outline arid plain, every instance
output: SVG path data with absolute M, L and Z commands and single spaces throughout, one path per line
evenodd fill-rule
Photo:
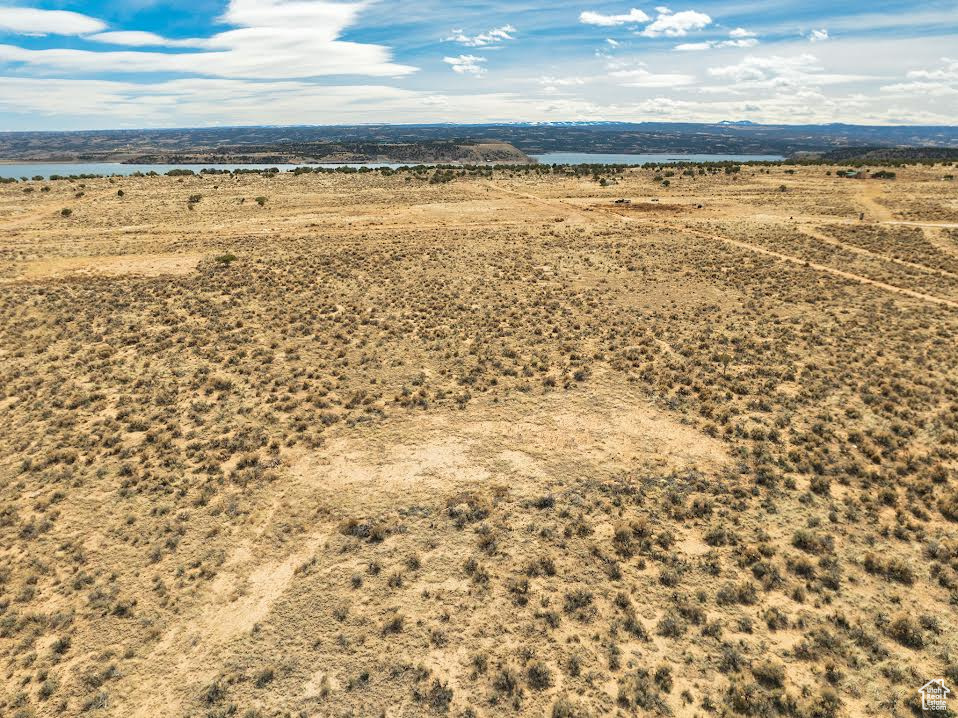
M 636 169 L 575 177 L 561 170 L 418 173 L 224 175 L 27 182 L 0 186 L 0 710 L 3 716 L 604 716 L 904 716 L 921 712 L 918 689 L 931 678 L 958 685 L 958 187 L 943 167 L 895 167 L 896 179 L 845 180 L 825 166 L 743 166 L 739 172 Z

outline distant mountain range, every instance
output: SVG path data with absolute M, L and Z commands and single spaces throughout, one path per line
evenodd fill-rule
M 760 125 L 745 121 L 725 121 L 711 124 L 653 122 L 633 123 L 609 122 L 560 122 L 538 123 L 314 126 L 290 126 L 120 130 L 72 132 L 30 132 L 0 133 L 0 160 L 37 161 L 122 161 L 145 155 L 218 155 L 227 147 L 233 155 L 254 147 L 280 154 L 289 146 L 321 143 L 410 144 L 433 142 L 506 142 L 528 155 L 556 152 L 626 153 L 776 154 L 786 156 L 802 152 L 825 152 L 856 147 L 881 148 L 923 147 L 958 148 L 958 126 L 865 126 L 841 124 L 817 125 Z

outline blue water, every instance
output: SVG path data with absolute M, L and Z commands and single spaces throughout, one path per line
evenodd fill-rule
M 145 174 L 152 171 L 162 175 L 173 169 L 189 169 L 198 173 L 203 169 L 235 170 L 239 169 L 252 170 L 277 168 L 284 172 L 300 165 L 255 164 L 192 164 L 188 165 L 166 164 L 79 163 L 25 163 L 23 164 L 0 164 L 0 177 L 17 178 L 40 176 L 47 178 L 53 175 L 67 176 L 76 175 L 119 175 L 128 176 L 138 172 Z M 331 168 L 346 166 L 378 168 L 384 167 L 397 168 L 403 165 L 388 163 L 371 163 L 367 164 L 326 164 L 321 166 Z
M 542 164 L 609 164 L 640 165 L 650 163 L 656 164 L 690 162 L 735 162 L 739 163 L 756 162 L 782 161 L 784 157 L 777 155 L 717 154 L 604 154 L 556 152 L 532 156 Z
M 256 164 L 218 164 L 196 165 L 155 164 L 139 165 L 113 163 L 24 163 L 20 164 L 0 164 L 0 178 L 32 178 L 37 175 L 48 179 L 51 175 L 69 176 L 74 175 L 127 175 L 152 172 L 163 174 L 173 169 L 190 169 L 197 172 L 205 168 L 213 168 L 223 170 L 245 169 L 250 170 L 278 167 L 282 171 L 292 170 L 296 165 Z M 662 154 L 601 154 L 579 153 L 549 153 L 532 156 L 542 164 L 613 164 L 640 165 L 648 163 L 717 162 L 728 161 L 745 163 L 752 161 L 781 161 L 783 157 L 774 155 Z M 397 168 L 404 165 L 392 163 L 345 164 L 320 165 L 329 168 L 342 167 Z

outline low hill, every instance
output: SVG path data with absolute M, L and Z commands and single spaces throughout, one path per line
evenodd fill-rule
M 828 151 L 817 156 L 824 162 L 870 162 L 877 163 L 900 162 L 925 162 L 958 161 L 958 148 L 940 147 L 849 147 Z
M 123 160 L 126 164 L 156 164 L 262 163 L 291 164 L 328 163 L 394 163 L 417 164 L 421 163 L 514 164 L 535 163 L 533 160 L 510 144 L 495 141 L 479 142 L 460 140 L 456 141 L 414 142 L 410 143 L 352 142 L 283 143 L 272 145 L 231 145 L 185 152 L 160 152 L 137 155 Z
M 935 147 L 958 148 L 958 127 L 822 125 L 761 125 L 731 122 L 716 124 L 660 123 L 554 123 L 478 124 L 232 127 L 85 131 L 81 132 L 20 132 L 0 133 L 0 159 L 15 161 L 85 161 L 124 160 L 142 155 L 187 154 L 234 147 L 238 153 L 250 153 L 255 148 L 271 148 L 305 145 L 413 145 L 433 143 L 464 145 L 464 138 L 481 145 L 507 143 L 529 156 L 551 152 L 773 154 L 788 156 L 799 152 L 826 152 L 837 149 L 871 147 Z

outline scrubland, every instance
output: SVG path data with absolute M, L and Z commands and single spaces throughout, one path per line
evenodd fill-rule
M 398 174 L 154 177 L 20 183 L 0 186 L 0 714 L 12 716 L 745 716 L 905 716 L 921 712 L 917 689 L 933 677 L 958 685 L 958 232 L 958 190 L 943 167 L 898 167 L 896 180 L 844 180 L 825 167 L 744 167 L 737 173 L 708 173 L 636 169 L 595 178 L 514 170 L 461 175 Z

